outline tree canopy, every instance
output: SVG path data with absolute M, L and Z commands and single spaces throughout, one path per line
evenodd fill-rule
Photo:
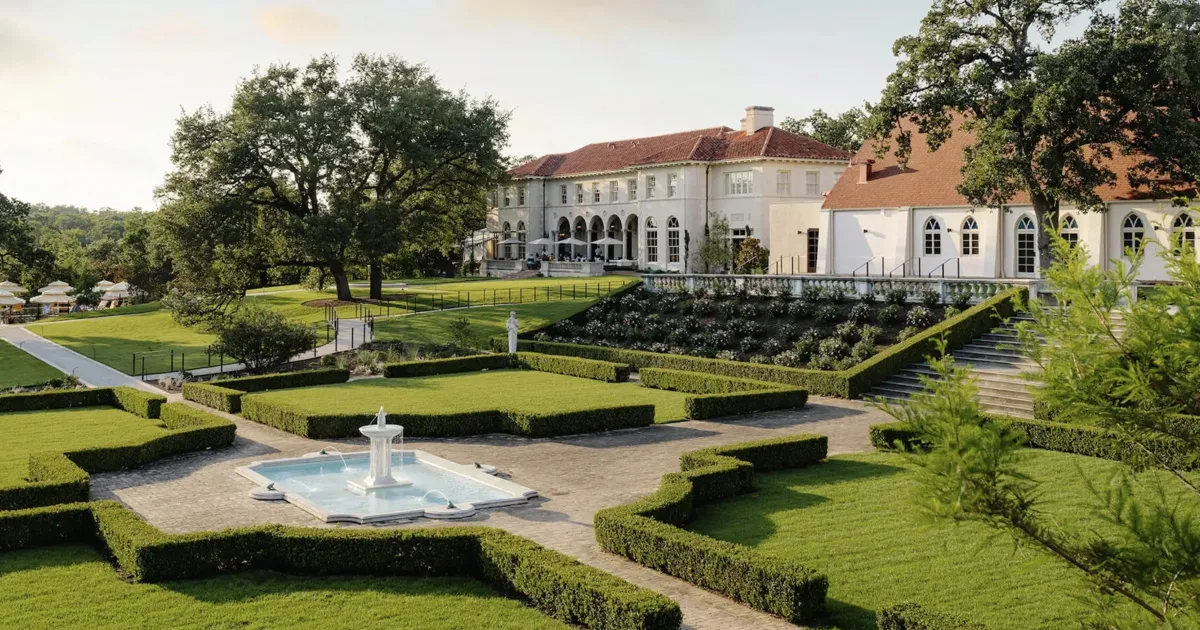
M 427 68 L 392 57 L 358 56 L 343 80 L 333 57 L 320 57 L 301 68 L 281 64 L 258 70 L 238 86 L 227 113 L 205 107 L 179 118 L 172 145 L 175 168 L 162 187 L 164 238 L 174 258 L 176 277 L 169 302 L 184 320 L 221 312 L 238 301 L 262 269 L 285 265 L 326 269 L 337 285 L 338 299 L 351 299 L 346 267 L 356 263 L 372 266 L 372 293 L 378 293 L 382 259 L 415 243 L 451 241 L 485 212 L 485 190 L 503 179 L 505 161 L 500 150 L 507 139 L 507 116 L 494 102 L 444 90 Z
M 974 139 L 966 151 L 960 192 L 975 206 L 1004 207 L 1019 193 L 1027 193 L 1042 228 L 1056 229 L 1060 204 L 1067 203 L 1086 211 L 1104 208 L 1095 188 L 1117 181 L 1110 160 L 1117 154 L 1129 156 L 1136 164 L 1126 177 L 1160 197 L 1174 194 L 1170 183 L 1193 183 L 1200 172 L 1200 8 L 1194 0 L 1122 0 L 1111 13 L 1102 0 L 936 0 L 916 35 L 900 38 L 893 47 L 899 61 L 866 125 L 881 155 L 892 149 L 903 163 L 909 153 L 914 129 L 926 134 L 930 149 L 937 150 L 953 133 L 971 133 Z M 1058 31 L 1075 19 L 1087 23 L 1081 35 L 1054 44 Z M 1049 234 L 1043 229 L 1038 242 L 1042 269 L 1050 266 Z
M 816 109 L 808 116 L 799 119 L 788 117 L 780 125 L 782 129 L 795 133 L 809 136 L 826 144 L 852 152 L 856 151 L 862 146 L 864 139 L 863 125 L 867 118 L 866 108 L 853 107 L 833 117 L 820 109 Z

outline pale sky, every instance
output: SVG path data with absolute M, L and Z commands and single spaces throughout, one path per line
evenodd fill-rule
M 890 50 L 896 37 L 915 32 L 930 4 L 925 0 L 856 0 L 852 2 L 793 0 L 318 0 L 289 2 L 237 0 L 174 1 L 0 0 L 0 192 L 26 201 L 124 209 L 154 208 L 153 191 L 170 167 L 168 142 L 178 115 L 209 103 L 225 111 L 236 83 L 256 66 L 279 62 L 302 64 L 315 55 L 333 53 L 346 64 L 357 53 L 393 54 L 428 65 L 445 87 L 493 97 L 512 114 L 509 155 L 568 151 L 588 143 L 722 125 L 736 127 L 747 104 L 774 106 L 776 122 L 820 108 L 833 112 L 876 98 L 895 63 Z

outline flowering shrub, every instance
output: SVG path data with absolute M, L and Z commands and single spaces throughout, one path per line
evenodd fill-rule
M 916 306 L 909 310 L 906 320 L 907 327 L 911 327 L 920 329 L 928 327 L 934 324 L 936 320 L 931 309 L 924 306 Z

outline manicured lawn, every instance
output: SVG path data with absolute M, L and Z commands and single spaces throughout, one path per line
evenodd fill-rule
M 175 322 L 167 310 L 159 310 L 154 312 L 115 318 L 98 318 L 42 325 L 33 323 L 28 328 L 33 332 L 127 374 L 142 373 L 141 353 L 154 353 L 145 355 L 146 374 L 168 372 L 171 363 L 170 350 L 174 350 L 175 370 L 179 369 L 185 354 L 188 367 L 195 368 L 207 365 L 206 349 L 215 340 L 215 336 L 195 327 L 184 327 Z M 140 353 L 135 371 L 133 362 L 133 353 Z M 219 364 L 216 356 L 212 358 L 213 365 Z
M 24 481 L 29 471 L 29 455 L 34 452 L 53 451 L 61 452 L 89 447 L 111 446 L 163 435 L 166 431 L 157 420 L 148 420 L 111 407 L 85 407 L 70 409 L 22 412 L 0 414 L 0 432 L 3 436 L 3 446 L 0 450 L 0 485 L 18 484 Z
M 163 306 L 161 302 L 156 301 L 107 309 L 72 312 L 47 318 L 38 321 L 64 321 L 80 319 L 90 319 L 122 315 L 127 315 L 145 313 L 161 310 Z
M 5 628 L 79 628 L 102 629 L 151 628 L 336 628 L 447 630 L 484 627 L 506 630 L 535 630 L 564 629 L 568 626 L 499 594 L 485 584 L 468 578 L 302 577 L 269 572 L 250 572 L 206 579 L 141 585 L 122 580 L 113 567 L 91 548 L 70 545 L 0 554 L 0 604 Z
M 0 340 L 0 386 L 0 390 L 20 386 L 26 386 L 42 384 L 51 379 L 64 376 L 61 371 L 43 362 L 10 343 Z
M 595 300 L 567 300 L 533 304 L 503 305 L 442 312 L 435 312 L 376 320 L 376 340 L 397 340 L 409 343 L 425 344 L 444 343 L 450 341 L 449 327 L 451 322 L 464 317 L 469 321 L 478 346 L 486 346 L 489 337 L 507 335 L 505 326 L 510 312 L 516 311 L 520 331 L 531 330 L 573 315 L 588 307 Z
M 1040 549 L 1013 546 L 1012 539 L 973 522 L 955 527 L 932 527 L 914 505 L 915 473 L 902 456 L 877 453 L 831 457 L 827 463 L 805 469 L 756 475 L 755 493 L 702 508 L 690 528 L 714 537 L 751 546 L 767 554 L 794 559 L 825 573 L 829 579 L 829 624 L 841 628 L 875 628 L 874 614 L 880 607 L 911 600 L 933 608 L 961 613 L 993 630 L 1077 627 L 1090 611 L 1084 599 L 1090 590 L 1081 573 Z M 1103 482 L 1117 464 L 1103 460 L 1046 451 L 1030 451 L 1023 468 L 1031 477 L 1043 483 L 1044 512 L 1068 532 L 1083 534 L 1104 529 L 1091 510 L 1093 496 L 1079 478 L 1076 465 L 1094 482 Z
M 375 379 L 308 388 L 278 390 L 250 395 L 274 404 L 319 413 L 374 413 L 381 407 L 397 413 L 446 413 L 502 409 L 517 409 L 541 412 L 570 411 L 621 404 L 656 404 L 656 422 L 669 422 L 683 419 L 685 394 L 642 387 L 635 383 L 610 383 L 526 370 L 498 370 L 415 378 Z

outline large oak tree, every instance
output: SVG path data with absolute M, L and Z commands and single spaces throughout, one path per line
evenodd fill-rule
M 1200 172 L 1200 8 L 1194 0 L 1122 0 L 1111 13 L 1102 0 L 935 0 L 917 35 L 900 38 L 893 47 L 899 61 L 868 124 L 880 155 L 894 149 L 902 163 L 910 152 L 913 128 L 927 134 L 930 149 L 936 150 L 955 132 L 970 132 L 975 138 L 966 151 L 960 192 L 978 207 L 1004 207 L 1019 193 L 1027 193 L 1041 226 L 1057 230 L 1059 205 L 1066 203 L 1086 211 L 1104 209 L 1095 188 L 1123 176 L 1159 195 L 1173 194 L 1169 182 L 1193 183 Z M 1134 156 L 1138 166 L 1126 175 L 1113 172 L 1107 161 L 1117 153 Z M 1042 269 L 1050 265 L 1050 235 L 1043 229 L 1037 241 Z M 1085 26 L 1080 36 L 1055 42 L 1059 30 L 1072 23 Z
M 371 266 L 372 296 L 380 297 L 380 259 L 437 234 L 442 222 L 413 220 L 424 212 L 482 212 L 486 190 L 504 178 L 504 163 L 500 149 L 507 140 L 507 116 L 493 102 L 443 90 L 428 70 L 393 57 L 358 56 L 343 79 L 332 57 L 316 58 L 303 68 L 277 64 L 256 72 L 238 86 L 227 113 L 205 107 L 180 117 L 173 139 L 173 170 L 160 191 L 163 203 L 162 233 L 171 251 L 177 275 L 169 302 L 183 320 L 221 312 L 239 301 L 264 267 L 307 266 L 329 270 L 341 300 L 351 299 L 347 268 L 357 263 Z M 438 205 L 448 194 L 473 196 L 475 205 Z

